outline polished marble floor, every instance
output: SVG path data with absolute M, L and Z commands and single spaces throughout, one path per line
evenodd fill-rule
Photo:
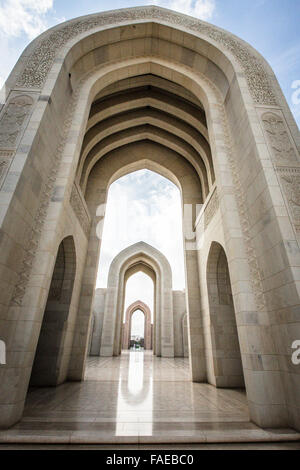
M 300 441 L 300 435 L 291 430 L 263 430 L 249 421 L 246 395 L 244 390 L 217 389 L 207 384 L 192 383 L 190 379 L 188 359 L 177 358 L 171 359 L 154 357 L 149 351 L 124 351 L 120 357 L 105 358 L 91 357 L 87 362 L 85 381 L 80 383 L 66 383 L 56 388 L 31 389 L 28 394 L 24 415 L 20 423 L 9 430 L 0 432 L 0 443 L 121 444 L 142 444 L 258 442 Z

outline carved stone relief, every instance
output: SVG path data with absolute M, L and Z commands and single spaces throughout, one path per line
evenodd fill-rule
M 204 215 L 204 230 L 205 228 L 205 231 L 216 212 L 219 206 L 219 201 L 218 196 L 216 188 L 215 190 L 206 207 L 205 206 Z
M 300 231 L 300 166 L 295 168 L 277 168 L 285 195 L 288 202 L 293 220 L 297 231 Z
M 223 105 L 217 105 L 222 123 L 225 141 L 224 142 L 224 150 L 226 150 L 233 180 L 233 185 L 243 234 L 245 243 L 245 247 L 248 259 L 251 278 L 256 305 L 258 311 L 264 311 L 266 307 L 266 302 L 264 294 L 264 290 L 262 280 L 262 273 L 260 269 L 251 237 L 250 232 L 250 226 L 249 215 L 247 209 L 247 204 L 244 190 L 240 178 L 238 165 L 234 156 L 232 138 L 227 119 L 225 110 Z
M 24 256 L 22 260 L 21 267 L 18 277 L 18 281 L 13 292 L 11 303 L 14 305 L 21 305 L 24 297 L 29 280 L 34 260 L 38 247 L 43 226 L 51 198 L 63 150 L 66 143 L 69 130 L 75 110 L 79 94 L 79 88 L 73 95 L 73 96 L 66 112 L 66 118 L 64 122 L 64 126 L 61 140 L 58 144 L 55 154 L 54 163 L 48 177 L 43 187 L 41 201 L 32 225 L 32 231 L 26 244 Z
M 74 21 L 58 28 L 50 33 L 44 35 L 28 59 L 24 69 L 17 81 L 17 86 L 29 88 L 41 88 L 44 83 L 54 61 L 57 51 L 63 47 L 68 41 L 82 33 L 105 25 L 122 23 L 137 20 L 157 19 L 176 25 L 184 27 L 208 37 L 221 44 L 233 54 L 243 69 L 248 83 L 249 89 L 255 103 L 262 104 L 275 105 L 277 100 L 269 78 L 262 61 L 248 46 L 236 37 L 218 28 L 198 20 L 153 6 L 144 7 L 112 12 L 107 12 Z
M 275 168 L 280 177 L 281 184 L 289 206 L 291 215 L 297 231 L 300 231 L 300 167 L 296 167 L 298 161 L 297 154 L 289 135 L 284 119 L 279 115 L 272 112 L 268 112 L 262 115 L 262 121 L 267 138 L 271 153 L 271 157 L 274 163 Z
M 5 159 L 0 158 L 0 188 L 1 186 L 7 171 L 8 165 L 8 161 Z
M 6 150 L 8 151 L 3 150 L 1 151 L 0 149 L 0 188 L 1 188 L 10 165 L 14 154 L 14 152 L 12 151 Z
M 288 200 L 291 206 L 292 211 L 294 218 L 300 222 L 300 173 L 297 175 L 288 175 L 280 176 L 287 195 Z
M 16 145 L 25 121 L 30 111 L 33 104 L 33 100 L 30 96 L 24 95 L 17 95 L 10 98 L 0 121 L 0 148 L 14 148 Z
M 90 227 L 90 219 L 84 206 L 83 201 L 79 193 L 79 191 L 75 184 L 73 184 L 73 185 L 70 198 L 70 204 L 74 211 L 76 216 L 79 221 L 82 228 L 87 237 L 88 236 Z
M 262 116 L 262 120 L 269 144 L 272 150 L 272 154 L 275 164 L 284 164 L 297 161 L 296 153 L 292 143 L 288 134 L 286 126 L 282 118 L 276 114 L 272 113 L 266 113 Z

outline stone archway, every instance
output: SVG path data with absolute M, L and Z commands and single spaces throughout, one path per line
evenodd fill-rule
M 110 356 L 120 354 L 122 338 L 121 332 L 122 320 L 124 308 L 124 298 L 126 281 L 130 275 L 138 270 L 145 270 L 153 276 L 155 297 L 154 306 L 154 318 L 155 328 L 153 335 L 155 345 L 154 350 L 156 355 L 164 357 L 174 357 L 174 336 L 173 313 L 172 280 L 172 272 L 168 261 L 162 253 L 158 250 L 144 242 L 139 242 L 121 251 L 114 259 L 111 264 L 109 272 L 105 301 L 100 356 Z
M 110 152 L 107 156 L 102 158 L 94 165 L 89 176 L 89 183 L 86 189 L 85 196 L 90 213 L 94 215 L 93 219 L 92 234 L 98 233 L 98 238 L 93 235 L 90 240 L 88 252 L 88 259 L 99 259 L 99 241 L 102 237 L 102 223 L 105 212 L 105 202 L 110 184 L 118 178 L 133 171 L 144 168 L 154 171 L 171 180 L 180 190 L 183 204 L 187 207 L 187 216 L 191 208 L 191 216 L 187 221 L 187 229 L 190 233 L 192 224 L 196 216 L 196 208 L 200 207 L 202 199 L 201 192 L 201 186 L 197 172 L 192 165 L 178 154 L 157 142 L 156 143 L 146 137 L 152 138 L 151 133 L 146 135 L 142 132 L 137 141 L 130 142 Z M 199 351 L 203 348 L 201 319 L 198 314 L 200 299 L 200 293 L 197 287 L 198 278 L 197 255 L 197 250 L 185 250 L 187 278 L 187 302 L 189 302 L 189 292 L 192 300 L 190 304 L 190 317 L 193 326 L 188 333 L 194 337 L 193 343 L 195 348 L 190 356 L 193 378 L 200 381 L 206 379 L 205 362 L 199 359 L 199 355 L 204 356 Z M 83 301 L 85 305 L 92 305 L 93 291 L 85 292 Z M 87 273 L 90 279 L 92 270 L 95 277 L 98 269 L 95 262 L 93 266 L 89 266 Z M 161 346 L 154 341 L 154 351 L 159 355 Z M 187 240 L 185 247 L 194 246 L 194 242 Z M 195 241 L 195 234 L 191 233 L 191 238 Z M 97 215 L 101 216 L 100 223 Z M 118 350 L 115 354 L 119 354 Z
M 139 310 L 143 312 L 145 318 L 144 323 L 144 350 L 152 350 L 152 333 L 151 316 L 151 312 L 149 307 L 142 301 L 138 300 L 130 305 L 126 310 L 125 317 L 125 321 L 123 324 L 123 332 L 122 349 L 129 349 L 130 345 L 131 320 L 132 316 L 135 311 Z
M 69 322 L 70 308 L 76 271 L 76 257 L 74 239 L 70 236 L 62 240 L 59 246 L 53 272 L 46 306 L 40 332 L 31 374 L 30 384 L 34 386 L 55 386 L 66 380 L 67 368 L 68 361 L 70 360 L 70 347 L 67 345 L 70 337 L 70 329 Z
M 209 303 L 211 346 L 213 373 L 208 375 L 209 382 L 219 387 L 243 387 L 244 383 L 243 370 L 236 318 L 232 294 L 231 284 L 226 255 L 224 250 L 220 244 L 216 242 L 212 242 L 208 256 L 207 269 L 207 284 Z
M 299 133 L 273 72 L 265 60 L 250 46 L 235 36 L 212 25 L 157 7 L 148 6 L 93 15 L 69 21 L 47 31 L 31 43 L 13 70 L 5 85 L 6 101 L 0 114 L 1 254 L 0 280 L 1 304 L 1 337 L 7 346 L 7 364 L 1 365 L 0 422 L 2 427 L 10 426 L 21 418 L 40 327 L 48 297 L 58 246 L 63 237 L 73 236 L 77 253 L 77 269 L 71 308 L 71 348 L 67 376 L 70 380 L 83 380 L 101 234 L 96 228 L 106 211 L 97 209 L 106 201 L 107 188 L 113 179 L 138 167 L 153 167 L 177 183 L 181 190 L 183 204 L 192 204 L 192 223 L 186 226 L 185 255 L 187 313 L 192 377 L 194 381 L 206 381 L 210 350 L 204 334 L 210 311 L 206 282 L 206 267 L 211 241 L 219 241 L 226 253 L 243 359 L 245 381 L 251 419 L 263 427 L 291 425 L 300 429 L 300 400 L 297 387 L 299 372 L 289 365 L 290 346 L 299 330 L 299 295 L 297 274 L 300 263 L 298 202 L 299 198 Z M 151 87 L 151 95 L 136 95 L 135 83 L 137 79 Z M 155 161 L 157 148 L 163 158 Z

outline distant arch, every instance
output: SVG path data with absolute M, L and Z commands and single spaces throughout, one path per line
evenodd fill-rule
M 123 326 L 123 349 L 129 349 L 130 344 L 131 321 L 133 313 L 138 310 L 142 311 L 145 317 L 144 324 L 145 325 L 144 332 L 144 350 L 152 350 L 152 335 L 151 314 L 150 307 L 140 300 L 133 302 L 126 310 L 125 319 Z
M 124 294 L 126 281 L 131 273 L 141 270 L 152 273 L 155 284 L 155 295 L 154 310 L 155 326 L 154 339 L 155 343 L 154 350 L 158 356 L 169 357 L 174 357 L 174 335 L 173 312 L 172 283 L 172 273 L 170 265 L 166 257 L 157 249 L 144 242 L 139 242 L 121 251 L 115 258 L 110 265 L 105 303 L 100 355 L 105 356 L 120 355 L 121 347 L 121 328 L 122 316 L 124 309 Z

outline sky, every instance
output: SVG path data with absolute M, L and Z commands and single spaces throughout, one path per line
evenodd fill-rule
M 30 41 L 48 28 L 71 18 L 107 10 L 151 4 L 155 4 L 200 18 L 227 30 L 247 41 L 263 55 L 273 68 L 297 122 L 300 125 L 300 62 L 299 58 L 300 44 L 300 0 L 137 0 L 113 0 L 107 1 L 85 0 L 0 0 L 0 51 L 1 55 L 0 82 L 1 87 L 21 53 Z M 96 287 L 105 287 L 109 265 L 114 256 L 123 248 L 141 240 L 148 242 L 163 252 L 170 262 L 173 275 L 173 289 L 184 289 L 182 240 L 181 236 L 180 195 L 178 189 L 166 179 L 145 169 L 117 180 L 110 188 L 105 222 L 100 265 Z M 139 298 L 150 306 L 153 302 L 153 283 L 142 273 L 138 273 L 128 281 L 125 302 L 125 307 Z M 119 225 L 124 218 L 129 229 L 125 232 Z M 118 207 L 118 215 L 112 208 Z

